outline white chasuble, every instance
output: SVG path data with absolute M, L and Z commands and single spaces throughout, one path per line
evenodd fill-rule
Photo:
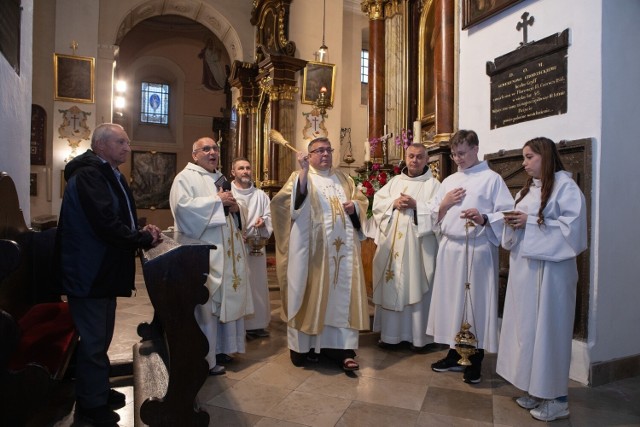
M 402 311 L 408 306 L 421 301 L 430 288 L 433 280 L 437 250 L 437 242 L 432 225 L 432 208 L 428 205 L 441 184 L 428 172 L 417 177 L 410 177 L 404 174 L 396 176 L 374 195 L 373 216 L 377 226 L 376 239 L 377 248 L 373 261 L 373 284 L 374 288 L 373 299 L 374 303 L 387 310 Z M 409 195 L 416 200 L 416 209 L 397 210 L 393 208 L 394 201 L 403 194 Z
M 221 322 L 235 321 L 253 312 L 253 308 L 246 265 L 246 252 L 241 232 L 238 228 L 234 214 L 225 215 L 221 200 L 217 195 L 215 181 L 222 175 L 218 172 L 211 173 L 197 165 L 190 163 L 175 177 L 170 194 L 170 203 L 175 222 L 176 230 L 188 236 L 216 245 L 217 249 L 210 251 L 210 267 L 206 282 L 210 297 L 210 307 L 213 315 L 219 316 Z

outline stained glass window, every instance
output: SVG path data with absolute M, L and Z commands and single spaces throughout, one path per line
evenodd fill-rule
M 155 124 L 168 125 L 169 103 L 169 85 L 156 83 L 142 82 L 141 85 L 141 122 Z

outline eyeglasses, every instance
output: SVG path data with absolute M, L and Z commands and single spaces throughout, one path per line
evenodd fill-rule
M 327 154 L 331 154 L 335 151 L 334 150 L 333 148 L 319 148 L 309 152 L 309 154 L 320 154 L 318 155 Z
M 204 146 L 193 150 L 193 153 L 197 153 L 195 152 L 201 151 L 204 153 L 208 153 L 212 151 L 215 152 L 219 152 L 219 150 L 220 150 L 218 146 Z

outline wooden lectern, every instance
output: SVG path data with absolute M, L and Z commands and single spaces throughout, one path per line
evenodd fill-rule
M 149 426 L 174 426 L 179 425 L 208 426 L 210 416 L 198 407 L 195 398 L 208 375 L 208 366 L 205 357 L 208 352 L 208 342 L 198 325 L 194 316 L 195 306 L 208 302 L 209 294 L 205 284 L 209 268 L 209 252 L 216 246 L 197 240 L 188 238 L 178 232 L 163 234 L 164 241 L 155 248 L 142 252 L 143 273 L 149 296 L 155 311 L 152 324 L 139 324 L 138 333 L 143 340 L 134 346 L 133 357 L 135 389 L 134 393 L 136 426 L 140 420 Z

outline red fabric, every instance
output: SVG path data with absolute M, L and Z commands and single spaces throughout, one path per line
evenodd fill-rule
M 20 340 L 17 351 L 13 354 L 9 364 L 10 370 L 20 370 L 25 368 L 28 364 L 33 363 L 46 367 L 51 375 L 55 375 L 58 370 L 65 360 L 69 349 L 77 337 L 75 327 L 67 303 L 61 302 L 59 303 L 44 303 L 34 305 L 18 322 L 21 333 Z

